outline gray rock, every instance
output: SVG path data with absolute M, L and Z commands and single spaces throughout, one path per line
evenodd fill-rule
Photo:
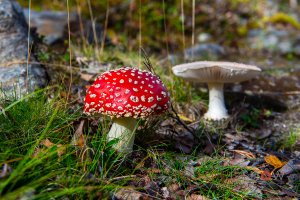
M 44 42 L 49 45 L 54 43 L 63 38 L 66 26 L 67 26 L 68 20 L 68 15 L 66 12 L 52 11 L 43 11 L 39 12 L 31 10 L 30 11 L 30 16 L 29 13 L 29 9 L 24 9 L 24 13 L 27 23 L 31 25 L 29 26 L 32 28 L 36 28 L 36 32 L 40 35 L 44 36 Z M 77 20 L 77 16 L 75 13 L 71 13 L 70 16 L 70 23 L 71 23 Z M 30 23 L 29 20 L 29 15 L 30 17 Z
M 212 36 L 208 33 L 203 32 L 199 34 L 197 38 L 198 42 L 207 42 L 211 40 Z
M 56 44 L 54 43 L 61 42 L 68 38 L 68 13 L 61 11 L 36 11 L 30 10 L 30 23 L 29 22 L 29 9 L 25 8 L 23 11 L 26 18 L 28 25 L 29 23 L 31 28 L 36 29 L 36 31 L 39 35 L 44 36 L 44 42 L 49 45 Z M 72 36 L 79 38 L 84 37 L 89 44 L 97 43 L 101 43 L 103 35 L 103 30 L 102 26 L 98 23 L 83 19 L 81 22 L 77 13 L 71 12 L 69 16 L 70 31 L 72 34 Z M 105 38 L 105 43 L 111 43 L 108 37 Z
M 29 62 L 27 66 L 28 50 L 28 27 L 26 21 L 24 17 L 22 8 L 20 6 L 16 1 L 6 0 L 1 0 L 0 3 L 0 85 L 1 89 L 7 93 L 12 92 L 17 94 L 18 96 L 22 94 L 26 93 L 26 91 L 33 91 L 35 88 L 43 86 L 46 84 L 46 74 L 45 70 L 41 66 L 37 64 L 33 64 L 36 60 L 33 56 L 31 51 Z M 29 39 L 32 45 L 31 37 Z M 0 91 L 0 97 L 3 95 Z
M 298 36 L 295 41 L 293 45 L 294 53 L 295 55 L 300 56 L 300 36 Z
M 294 47 L 294 51 L 295 55 L 300 56 L 300 43 L 299 45 L 297 45 Z
M 288 175 L 292 173 L 300 170 L 300 160 L 296 159 L 291 159 L 293 160 L 289 160 L 288 163 L 283 166 L 279 171 L 282 175 Z
M 221 56 L 225 55 L 225 49 L 221 46 L 217 44 L 213 43 L 206 43 L 204 44 L 198 44 L 192 47 L 185 50 L 184 55 L 185 59 L 188 60 L 200 59 L 217 58 Z
M 278 29 L 274 27 L 270 26 L 265 29 L 254 29 L 249 31 L 248 34 L 248 38 L 247 38 L 249 45 L 252 49 L 259 50 L 267 50 L 271 52 L 277 52 L 281 54 L 285 54 L 294 53 L 297 55 L 299 54 L 300 56 L 300 46 L 298 46 L 297 39 L 297 34 L 294 32 L 282 29 Z

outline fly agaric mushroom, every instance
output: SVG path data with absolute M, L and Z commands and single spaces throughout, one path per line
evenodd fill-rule
M 162 113 L 168 109 L 170 104 L 168 91 L 161 80 L 155 75 L 150 72 L 126 67 L 127 68 L 122 68 L 105 72 L 99 76 L 93 84 L 89 88 L 85 99 L 84 112 L 89 115 L 91 114 L 98 113 L 112 117 L 114 123 L 113 124 L 108 134 L 108 141 L 118 138 L 118 142 L 114 147 L 120 152 L 128 153 L 132 151 L 134 139 L 134 131 L 137 125 L 137 119 L 139 118 L 144 119 L 153 114 L 158 114 Z
M 228 118 L 228 114 L 225 105 L 224 100 L 223 87 L 224 83 L 229 83 L 240 82 L 248 80 L 258 75 L 261 69 L 255 66 L 231 62 L 223 62 L 203 61 L 195 62 L 183 64 L 178 65 L 173 67 L 172 70 L 175 75 L 187 80 L 195 82 L 207 83 L 209 91 L 209 107 L 207 112 L 205 113 L 204 118 L 210 120 L 219 120 L 223 119 Z

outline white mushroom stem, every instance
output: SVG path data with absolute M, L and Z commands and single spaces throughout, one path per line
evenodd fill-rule
M 208 111 L 205 113 L 204 117 L 205 119 L 216 120 L 220 120 L 226 118 L 228 118 L 227 110 L 225 106 L 224 100 L 223 85 L 225 84 L 221 83 L 208 83 L 209 93 L 209 106 Z
M 119 152 L 124 153 L 128 153 L 132 152 L 135 135 L 135 131 L 137 124 L 137 120 L 133 118 L 129 117 L 125 117 L 121 118 L 114 118 L 113 120 L 114 122 L 108 134 L 108 141 L 110 141 L 114 139 L 119 139 L 117 143 L 113 147 Z

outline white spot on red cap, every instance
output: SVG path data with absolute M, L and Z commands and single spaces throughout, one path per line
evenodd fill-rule
M 122 106 L 118 106 L 118 110 L 123 110 L 123 107 Z
M 136 103 L 139 102 L 139 98 L 136 96 L 132 96 L 134 95 L 130 96 L 130 99 L 131 101 Z
M 154 98 L 153 97 L 149 97 L 148 100 L 149 104 L 150 103 L 154 101 Z
M 96 94 L 90 94 L 90 98 L 96 98 Z

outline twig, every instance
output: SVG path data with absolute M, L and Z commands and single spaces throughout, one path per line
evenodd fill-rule
M 72 64 L 72 60 L 71 43 L 71 38 L 70 21 L 70 15 L 69 0 L 67 0 L 67 11 L 68 11 L 67 13 L 68 21 L 67 25 L 68 29 L 68 41 L 69 45 L 68 43 L 69 53 L 69 63 L 70 77 L 70 81 L 68 89 L 68 92 L 66 98 L 67 102 L 69 100 L 69 96 L 71 92 L 72 83 L 73 81 Z
M 110 179 L 108 182 L 116 181 L 128 178 L 135 178 L 138 176 L 134 175 L 127 175 L 125 176 L 115 177 Z
M 141 46 L 140 49 L 142 53 L 144 59 L 143 63 L 146 67 L 151 73 L 156 74 L 154 70 L 153 66 L 149 58 L 149 57 L 146 52 Z

